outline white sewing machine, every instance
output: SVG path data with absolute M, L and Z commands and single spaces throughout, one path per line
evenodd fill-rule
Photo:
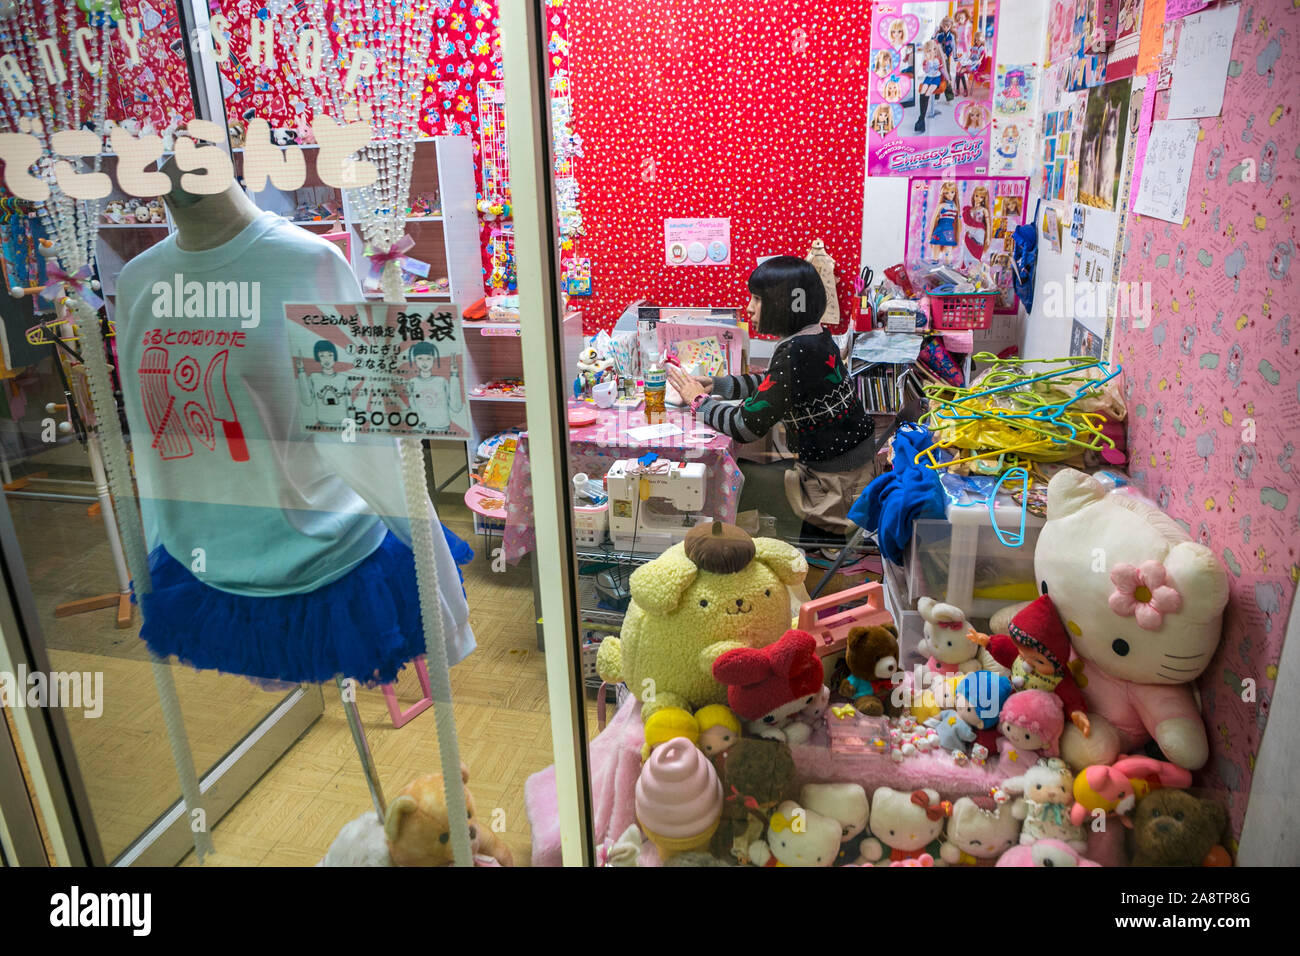
M 660 459 L 648 467 L 640 465 L 637 459 L 622 459 L 613 463 L 606 476 L 606 485 L 609 496 L 609 531 L 615 547 L 625 550 L 659 551 L 683 539 L 688 531 L 700 521 L 706 497 L 707 467 L 701 462 L 686 463 Z

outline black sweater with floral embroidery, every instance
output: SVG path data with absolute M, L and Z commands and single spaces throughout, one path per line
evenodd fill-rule
M 873 419 L 866 411 L 829 332 L 822 328 L 796 334 L 778 343 L 766 374 L 749 374 L 715 378 L 711 397 L 702 402 L 697 416 L 712 428 L 742 442 L 756 441 L 780 421 L 784 421 L 791 444 L 805 464 L 828 471 L 850 471 L 866 463 L 872 452 Z M 725 404 L 721 399 L 743 399 L 739 405 Z

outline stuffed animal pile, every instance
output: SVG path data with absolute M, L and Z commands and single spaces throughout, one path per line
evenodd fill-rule
M 1086 474 L 1064 469 L 1048 485 L 1048 515 L 1034 554 L 1040 597 L 998 616 L 1005 633 L 980 634 L 958 608 L 922 598 L 925 665 L 901 674 L 898 631 L 891 625 L 854 628 L 835 673 L 825 682 L 817 638 L 791 627 L 786 587 L 801 582 L 807 566 L 794 548 L 715 523 L 703 525 L 631 577 L 632 603 L 620 638 L 604 641 L 597 664 L 603 680 L 626 682 L 640 700 L 646 731 L 641 792 L 679 795 L 646 811 L 641 837 L 630 832 L 606 852 L 622 861 L 675 858 L 674 865 L 700 865 L 706 860 L 762 866 L 982 866 L 1229 865 L 1223 805 L 1187 791 L 1208 753 L 1205 730 L 1188 684 L 1207 666 L 1217 643 L 1227 590 L 1225 573 L 1212 554 L 1152 505 L 1133 495 L 1110 493 Z M 841 760 L 832 744 L 843 727 L 862 739 L 860 754 Z M 803 779 L 798 768 L 816 764 L 818 776 Z M 916 785 L 932 769 L 937 786 Z M 885 759 L 868 771 L 856 761 Z

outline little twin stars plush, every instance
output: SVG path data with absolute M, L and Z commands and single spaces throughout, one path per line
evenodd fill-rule
M 1013 685 L 1022 690 L 1040 690 L 1053 692 L 1061 699 L 1066 715 L 1086 736 L 1090 732 L 1085 700 L 1068 667 L 1071 651 L 1069 636 L 1050 597 L 1044 594 L 1016 614 L 1010 622 L 1009 634 L 975 638 L 987 642 L 989 651 L 999 664 L 1010 668 Z

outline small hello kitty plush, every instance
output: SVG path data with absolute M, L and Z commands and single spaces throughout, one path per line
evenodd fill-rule
M 753 841 L 749 848 L 749 859 L 757 865 L 764 867 L 830 867 L 835 863 L 840 847 L 841 828 L 838 822 L 788 800 L 778 805 L 770 820 L 766 840 Z
M 1002 853 L 1018 843 L 1022 822 L 1015 816 L 1013 806 L 1005 802 L 999 803 L 992 797 L 963 797 L 955 801 L 947 827 L 946 839 L 941 847 L 940 855 L 944 864 L 954 866 L 991 866 Z
M 823 685 L 819 696 L 800 711 L 796 719 L 807 725 L 814 731 L 823 724 L 830 705 L 830 688 Z
M 1017 764 L 1022 767 L 1032 766 L 1040 757 L 1057 756 L 1059 739 L 1064 729 L 1064 711 L 1061 699 L 1051 692 L 1039 690 L 1026 690 L 1011 695 L 1004 705 L 999 716 L 997 747 L 1003 767 L 1011 767 Z
M 930 844 L 938 840 L 943 831 L 945 821 L 952 812 L 952 804 L 941 800 L 938 792 L 932 789 L 921 789 L 910 792 L 898 791 L 888 787 L 879 787 L 870 798 L 871 811 L 869 825 L 872 837 L 864 841 L 860 851 L 863 859 L 885 865 L 900 861 L 919 858 L 925 854 Z

